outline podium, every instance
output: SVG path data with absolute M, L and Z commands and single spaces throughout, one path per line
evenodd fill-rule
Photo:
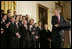
M 65 32 L 65 35 L 64 46 L 64 48 L 70 48 L 71 46 L 71 28 L 68 29 L 70 30 L 65 30 L 64 34 Z M 69 21 L 70 23 L 71 26 L 71 21 Z
M 69 44 L 69 31 L 65 31 L 64 33 L 65 33 L 64 45 L 64 48 L 68 48 Z

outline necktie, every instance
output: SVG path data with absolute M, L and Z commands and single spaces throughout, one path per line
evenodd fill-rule
M 18 23 L 16 23 L 17 27 L 18 29 Z
M 58 16 L 57 15 L 58 23 L 59 25 L 59 21 L 60 21 Z

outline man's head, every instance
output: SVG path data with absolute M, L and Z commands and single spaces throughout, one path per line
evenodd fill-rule
M 11 22 L 15 22 L 15 19 L 12 15 L 11 20 Z
M 44 29 L 48 30 L 46 29 L 48 29 L 48 25 L 46 24 L 44 24 Z
M 4 10 L 1 10 L 1 14 L 4 14 Z
M 38 24 L 40 27 L 42 25 L 41 21 L 39 21 Z
M 29 17 L 29 15 L 27 13 L 26 16 L 27 20 Z
M 7 15 L 10 19 L 11 16 L 11 13 L 10 11 Z
M 11 9 L 9 9 L 8 8 L 7 13 L 10 13 L 11 11 Z
M 34 19 L 31 18 L 30 20 L 30 24 L 34 24 Z
M 17 15 L 15 10 L 13 13 L 15 16 Z
M 26 17 L 24 16 L 22 16 L 22 20 L 26 20 Z
M 55 9 L 54 11 L 55 15 L 58 15 L 56 16 L 60 15 L 61 11 L 60 9 Z
M 16 17 L 15 21 L 18 22 L 19 21 L 19 17 Z
M 16 18 L 19 18 L 19 15 L 16 15 Z
M 23 20 L 23 24 L 26 25 L 27 25 L 27 21 L 25 20 Z
M 2 14 L 2 19 L 6 20 L 7 19 L 7 15 L 6 14 Z
M 38 26 L 36 22 L 34 25 L 36 28 Z
M 20 13 L 19 18 L 20 19 L 22 19 L 22 15 Z

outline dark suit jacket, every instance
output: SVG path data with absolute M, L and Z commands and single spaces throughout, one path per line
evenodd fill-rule
M 10 36 L 12 37 L 16 37 L 17 30 L 15 22 L 14 25 L 12 22 L 9 27 L 9 29 L 12 35 Z
M 42 29 L 43 31 L 43 28 L 40 29 L 38 25 L 37 29 L 38 31 L 38 35 L 40 38 L 40 33 Z
M 17 47 L 18 45 L 18 37 L 16 35 L 17 32 L 19 32 L 17 28 L 15 23 L 13 23 L 15 24 L 11 23 L 8 29 L 9 29 L 9 33 L 10 39 L 9 37 L 10 43 L 10 48 L 19 48 Z
M 4 21 L 1 25 L 1 29 L 2 28 L 4 32 L 2 33 L 0 38 L 1 40 L 1 48 L 6 48 L 6 42 L 5 38 L 6 40 L 5 33 L 5 27 L 6 23 Z
M 59 23 L 58 22 L 57 16 L 53 16 L 52 19 L 52 45 L 51 43 L 52 47 L 60 47 L 61 45 L 61 36 L 59 32 L 64 28 L 61 28 L 60 24 L 61 26 L 65 21 L 63 17 L 61 15 L 60 18 L 59 27 L 56 28 L 54 25 Z
M 57 16 L 52 16 L 52 23 L 51 21 L 52 25 L 52 31 L 57 31 L 58 29 L 58 31 L 62 29 L 58 28 L 57 28 L 53 25 L 58 24 L 58 21 Z M 61 23 L 62 25 L 65 21 L 63 17 L 61 16 L 60 15 L 60 20 L 59 25 L 59 27 Z
M 8 16 L 6 21 L 11 21 L 10 18 L 8 18 Z
M 20 34 L 20 29 L 19 29 L 22 24 L 19 20 L 18 24 L 18 28 L 15 22 L 16 29 Z
M 40 39 L 39 37 L 40 43 L 40 47 L 43 48 L 49 48 L 49 44 L 51 42 L 47 39 L 49 38 L 50 40 L 51 36 L 51 33 L 48 29 L 47 32 L 44 28 L 40 33 Z
M 34 35 L 31 34 L 31 40 L 37 41 L 36 40 L 35 36 L 39 36 L 39 32 L 38 27 L 34 27 L 34 25 L 31 29 L 31 32 L 34 32 Z
M 22 23 L 22 27 L 21 25 L 20 28 L 21 40 L 20 39 L 21 45 L 20 44 L 21 48 L 27 48 L 25 47 L 30 48 L 31 44 L 30 46 L 30 41 L 29 30 L 27 28 L 27 31 L 23 24 Z
M 52 45 L 51 43 L 52 47 L 54 47 L 59 48 L 61 45 L 61 40 L 62 42 L 61 37 L 61 32 L 59 32 L 63 29 L 64 30 L 68 30 L 69 27 L 70 29 L 70 23 L 65 21 L 63 17 L 61 15 L 60 18 L 59 27 L 56 28 L 54 25 L 59 23 L 58 22 L 57 16 L 53 16 L 52 19 Z
M 46 41 L 47 43 L 47 39 L 50 38 L 51 38 L 51 33 L 48 29 L 47 32 L 44 28 L 40 33 L 40 40 L 41 42 L 45 42 Z
M 67 21 L 66 22 L 62 16 L 60 18 L 59 27 L 56 29 L 54 26 L 54 25 L 59 23 L 58 22 L 57 16 L 53 16 L 52 19 L 53 30 L 56 31 L 54 29 L 58 30 L 57 29 L 59 30 L 57 31 L 63 30 L 61 29 L 66 29 L 67 27 L 67 29 L 71 27 L 70 23 Z
M 34 27 L 33 25 L 32 31 L 33 31 L 36 33 L 34 34 L 38 36 L 38 27 Z

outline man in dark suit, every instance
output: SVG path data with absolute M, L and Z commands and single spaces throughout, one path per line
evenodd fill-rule
M 21 39 L 20 40 L 20 47 L 23 48 L 30 48 L 31 47 L 30 40 L 29 32 L 27 24 L 27 21 L 25 20 L 23 20 L 23 23 L 21 27 L 20 28 Z
M 20 29 L 19 29 L 22 24 L 19 20 L 19 17 L 16 16 L 15 23 L 16 27 L 16 31 L 20 34 Z M 20 38 L 18 38 L 17 42 L 18 40 L 18 48 L 20 48 Z
M 40 20 L 38 23 L 38 28 L 37 26 L 38 30 L 38 36 L 41 36 L 39 34 L 42 29 L 43 31 L 42 22 Z
M 10 13 L 11 11 L 11 9 L 9 9 L 8 8 L 7 13 Z
M 18 38 L 20 38 L 20 35 L 18 31 L 16 26 L 15 19 L 14 17 L 11 17 L 11 23 L 8 29 L 9 29 L 9 34 L 10 32 L 9 36 L 10 34 L 9 42 L 10 40 L 10 47 L 8 48 L 18 48 Z
M 7 12 L 7 20 L 5 21 L 10 21 L 11 13 L 10 11 L 8 14 Z
M 43 30 L 42 23 L 40 20 L 38 23 L 38 28 L 37 26 L 38 31 L 38 35 L 40 38 L 40 32 Z M 40 47 L 40 42 L 38 37 L 39 49 Z
M 30 31 L 35 33 L 33 34 L 32 35 L 32 36 L 34 40 L 33 41 L 34 46 L 35 44 L 35 48 L 39 48 L 39 38 L 38 40 L 39 36 L 39 35 L 37 23 L 35 23 L 32 28 L 31 30 L 33 31 Z
M 4 14 L 2 15 L 1 26 L 1 48 L 6 48 L 6 41 L 5 38 L 6 40 L 5 35 L 5 29 L 7 16 L 8 15 Z
M 19 20 L 19 15 L 16 16 L 16 21 L 15 21 L 17 25 L 18 23 L 18 27 L 20 27 L 22 25 L 22 21 Z
M 28 26 L 29 26 L 29 30 L 31 39 L 31 48 L 35 48 L 36 47 L 35 43 L 36 41 L 35 37 L 35 33 L 33 29 L 34 29 L 34 19 L 31 19 Z
M 58 9 L 56 9 L 55 12 L 55 16 L 52 16 L 52 38 L 51 42 L 52 40 L 51 44 L 52 46 L 50 47 L 55 48 L 61 48 L 61 44 L 62 40 L 61 38 L 61 34 L 60 34 L 62 29 L 65 29 L 61 26 L 64 26 L 65 20 L 64 19 L 60 14 L 61 11 Z
M 9 39 L 10 35 L 9 37 L 10 32 L 9 34 L 9 29 L 8 28 L 11 22 L 10 21 L 6 21 L 6 24 L 4 28 L 5 28 L 5 38 L 6 44 L 6 48 L 9 48 Z
M 2 18 L 3 13 L 4 15 L 4 10 L 1 10 L 1 20 Z
M 40 20 L 38 23 L 38 30 L 42 30 L 43 29 L 42 24 L 42 22 Z
M 6 24 L 7 16 L 8 15 L 4 14 L 2 16 L 1 25 L 2 23 L 1 27 L 4 27 Z
M 51 37 L 51 33 L 48 29 L 48 25 L 46 24 L 45 23 L 44 28 L 40 33 L 40 39 L 39 37 L 40 43 L 40 48 L 50 48 L 49 45 L 50 47 L 49 43 L 50 45 Z

